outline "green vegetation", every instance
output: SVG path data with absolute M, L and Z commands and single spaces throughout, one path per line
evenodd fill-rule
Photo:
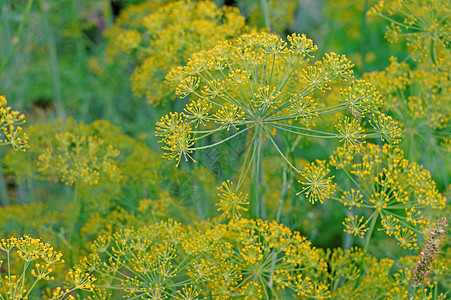
M 5 0 L 0 3 L 0 253 L 0 299 L 360 299 L 448 299 L 451 295 L 451 250 L 449 236 L 451 161 L 451 6 L 440 0 L 335 1 L 247 0 L 234 2 L 202 0 L 159 1 L 129 0 Z

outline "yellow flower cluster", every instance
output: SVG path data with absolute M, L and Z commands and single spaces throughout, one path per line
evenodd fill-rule
M 320 201 L 320 203 L 324 203 L 324 200 L 329 198 L 335 191 L 335 185 L 332 180 L 334 176 L 327 177 L 330 170 L 326 168 L 326 162 L 317 160 L 317 161 L 306 166 L 300 174 L 301 178 L 298 182 L 306 186 L 301 192 L 297 193 L 297 195 L 305 192 L 305 194 L 309 201 L 313 204 L 318 201 Z
M 0 279 L 1 283 L 0 294 L 0 298 L 5 299 L 28 299 L 33 295 L 33 289 L 39 286 L 42 281 L 53 281 L 54 277 L 52 276 L 55 266 L 64 263 L 61 253 L 56 251 L 49 243 L 43 243 L 40 239 L 27 236 L 19 238 L 0 239 Z M 94 287 L 93 283 L 95 279 L 88 274 L 81 271 L 81 269 L 77 269 L 68 271 L 68 284 L 69 288 L 63 289 L 59 287 L 53 290 L 51 300 L 75 299 L 71 293 L 78 290 L 92 291 Z
M 223 252 L 227 265 L 232 266 L 232 272 L 222 272 L 219 279 L 212 283 L 213 293 L 217 298 L 229 299 L 236 295 L 242 298 L 252 299 L 269 298 L 288 299 L 294 297 L 302 299 L 309 298 L 323 299 L 329 296 L 328 284 L 318 280 L 318 274 L 326 269 L 326 264 L 315 247 L 297 232 L 291 230 L 285 226 L 278 224 L 274 221 L 269 221 L 242 219 L 231 220 L 227 225 L 212 226 L 207 233 L 215 235 L 220 243 L 225 245 Z M 231 278 L 229 274 L 236 274 Z
M 400 135 L 398 127 L 390 118 L 379 111 L 380 97 L 372 85 L 361 80 L 352 82 L 352 64 L 345 56 L 334 53 L 325 54 L 321 61 L 311 62 L 312 54 L 318 47 L 304 35 L 294 34 L 287 37 L 288 42 L 273 34 L 266 33 L 244 34 L 231 42 L 221 42 L 213 49 L 197 53 L 192 56 L 185 67 L 174 68 L 166 78 L 167 83 L 176 87 L 176 95 L 189 101 L 183 113 L 174 112 L 162 117 L 157 124 L 157 136 L 162 136 L 167 158 L 180 161 L 181 157 L 187 158 L 193 151 L 218 145 L 251 130 L 255 144 L 259 139 L 268 138 L 280 153 L 279 147 L 270 133 L 277 130 L 309 137 L 330 138 L 338 138 L 352 145 L 366 137 L 381 137 L 391 142 L 396 142 Z M 352 116 L 344 121 L 346 124 L 337 125 L 338 134 L 311 129 L 313 123 L 308 120 L 348 111 Z M 320 99 L 323 94 L 339 84 L 341 85 L 341 103 L 326 107 Z M 232 131 L 230 136 L 214 144 L 201 147 L 194 147 L 195 142 L 223 131 Z M 367 133 L 359 124 L 365 119 L 375 119 L 369 123 L 374 132 Z
M 127 52 L 134 51 L 138 46 L 142 36 L 138 36 L 137 33 L 140 34 L 139 28 L 143 28 L 145 17 L 153 13 L 162 6 L 171 1 L 161 0 L 163 1 L 148 1 L 135 5 L 130 5 L 123 9 L 117 17 L 114 24 L 106 29 L 104 33 L 105 37 L 109 40 L 106 46 L 105 52 L 110 62 L 118 58 L 122 52 Z M 124 38 L 128 44 L 124 48 L 122 44 L 117 38 L 120 37 Z M 129 33 L 128 31 L 133 31 L 136 33 Z M 130 47 L 130 45 L 137 45 L 134 47 Z
M 78 181 L 82 181 L 89 185 L 95 185 L 99 182 L 100 172 L 105 172 L 113 181 L 117 181 L 121 178 L 114 160 L 119 154 L 118 151 L 111 146 L 104 145 L 104 141 L 96 137 L 90 136 L 77 135 L 69 132 L 64 133 L 55 135 L 55 143 L 54 148 L 46 148 L 43 153 L 39 156 L 38 168 L 43 175 L 56 178 L 69 185 L 73 185 Z
M 386 107 L 405 119 L 405 123 L 409 130 L 416 130 L 421 132 L 428 128 L 437 129 L 442 129 L 448 125 L 450 116 L 448 107 L 449 101 L 448 97 L 450 92 L 449 82 L 446 78 L 449 73 L 450 65 L 449 61 L 442 61 L 441 66 L 435 65 L 431 68 L 429 64 L 423 66 L 419 65 L 416 69 L 412 69 L 406 62 L 399 62 L 393 58 L 390 65 L 384 70 L 367 74 L 367 78 L 376 84 L 379 89 L 384 91 L 383 95 Z
M 111 180 L 116 182 L 120 180 L 121 176 L 115 160 L 120 153 L 110 144 L 106 144 L 105 140 L 100 137 L 90 135 L 88 129 L 89 125 L 81 123 L 76 126 L 73 120 L 69 120 L 67 126 L 67 130 L 60 133 L 55 133 L 52 137 L 52 143 L 44 147 L 43 153 L 39 155 L 37 164 L 39 172 L 45 176 L 55 180 L 64 182 L 68 185 L 73 185 L 77 182 L 83 182 L 89 185 L 94 185 L 98 184 L 100 176 L 106 176 Z
M 8 154 L 5 160 L 8 170 L 23 179 L 42 176 L 47 179 L 63 182 L 68 185 L 73 185 L 78 181 L 90 185 L 96 185 L 103 178 L 117 183 L 122 177 L 117 160 L 119 153 L 112 137 L 115 133 L 106 131 L 115 129 L 106 121 L 97 121 L 91 124 L 78 123 L 74 119 L 70 118 L 64 121 L 58 121 L 53 124 L 41 124 L 30 126 L 29 134 L 36 147 L 30 151 L 29 156 L 13 153 Z M 117 139 L 122 135 L 116 135 Z
M 185 114 L 175 112 L 165 116 L 156 124 L 157 131 L 156 135 L 164 138 L 160 141 L 166 144 L 161 148 L 166 151 L 162 157 L 172 160 L 174 158 L 177 162 L 177 166 L 178 166 L 182 157 L 187 161 L 189 157 L 194 161 L 191 155 L 193 151 L 192 147 L 194 143 L 193 135 L 191 133 L 191 126 L 184 121 Z
M 223 211 L 223 215 L 230 218 L 237 218 L 241 217 L 241 211 L 246 211 L 249 209 L 246 207 L 249 203 L 247 200 L 247 195 L 243 196 L 241 192 L 237 193 L 234 189 L 232 181 L 227 180 L 218 188 L 219 192 L 218 196 L 220 201 L 215 205 L 219 207 L 217 211 Z
M 400 39 L 405 39 L 410 52 L 413 54 L 412 58 L 420 62 L 436 59 L 440 52 L 448 52 L 446 55 L 449 59 L 449 48 L 451 44 L 451 39 L 449 35 L 451 22 L 449 16 L 451 9 L 447 3 L 440 0 L 433 0 L 423 1 L 419 0 L 407 1 L 392 0 L 388 1 L 381 1 L 369 10 L 368 14 L 373 15 L 377 15 L 387 20 L 390 24 L 387 28 L 386 36 L 391 43 L 398 43 Z
M 192 1 L 184 0 L 172 2 L 167 4 L 152 2 L 146 5 L 132 6 L 125 10 L 119 18 L 115 25 L 108 29 L 107 36 L 111 43 L 110 47 L 115 47 L 127 53 L 135 53 L 138 62 L 138 66 L 131 77 L 132 89 L 136 95 L 143 96 L 152 104 L 164 104 L 170 98 L 171 92 L 163 83 L 165 76 L 172 67 L 186 64 L 187 60 L 193 53 L 213 47 L 219 41 L 233 37 L 247 30 L 244 23 L 244 19 L 236 8 L 225 6 L 219 9 L 213 1 Z M 118 51 L 108 50 L 111 54 Z
M 261 220 L 233 219 L 226 225 L 215 225 L 211 223 L 204 223 L 194 228 L 172 221 L 162 222 L 137 229 L 120 230 L 112 235 L 99 237 L 92 246 L 93 253 L 84 261 L 82 269 L 95 274 L 99 281 L 99 285 L 114 293 L 122 294 L 125 298 L 144 297 L 155 299 L 192 299 L 186 297 L 193 296 L 198 298 L 211 297 L 218 299 L 229 299 L 237 297 L 252 299 L 264 296 L 268 298 L 289 296 L 293 294 L 301 298 L 315 297 L 325 299 L 328 295 L 328 288 L 326 284 L 317 282 L 317 273 L 325 271 L 326 264 L 321 258 L 318 251 L 305 238 L 283 226 L 273 222 L 266 222 Z
M 190 228 L 186 228 L 178 222 L 168 221 L 137 229 L 128 229 L 120 230 L 111 235 L 99 237 L 94 243 L 92 247 L 93 254 L 89 256 L 83 264 L 84 269 L 93 273 L 98 277 L 100 285 L 115 292 L 115 290 L 122 290 L 125 298 L 144 297 L 152 299 L 164 299 L 171 298 L 178 292 L 183 293 L 183 289 L 199 288 L 191 283 L 188 274 L 199 268 L 212 266 L 208 261 L 202 259 L 208 252 L 215 251 L 218 246 L 209 238 Z
M 449 110 L 449 103 L 450 85 L 447 79 L 451 65 L 449 61 L 440 61 L 441 65 L 420 64 L 414 69 L 409 66 L 406 62 L 399 62 L 392 57 L 391 63 L 385 70 L 366 74 L 366 77 L 376 85 L 383 93 L 384 106 L 389 110 L 393 112 L 396 117 L 402 120 L 409 134 L 427 136 L 429 131 L 443 129 L 449 126 L 450 113 Z
M 345 221 L 345 231 L 363 237 L 368 230 L 368 223 L 372 222 L 370 228 L 374 228 L 377 219 L 381 217 L 382 230 L 389 236 L 394 235 L 401 247 L 410 249 L 417 248 L 417 233 L 422 233 L 429 223 L 429 216 L 434 213 L 438 213 L 445 208 L 446 200 L 438 191 L 430 173 L 419 165 L 404 158 L 403 150 L 390 145 L 379 146 L 372 144 L 365 144 L 351 150 L 340 147 L 335 151 L 335 155 L 331 157 L 330 164 L 343 172 L 354 186 L 347 191 L 343 185 L 338 186 L 343 192 L 339 200 L 344 206 L 369 216 L 366 220 L 363 216 L 359 218 L 356 216 L 349 218 Z
M 383 107 L 396 119 L 403 123 L 406 138 L 404 149 L 409 149 L 409 158 L 422 163 L 427 167 L 433 169 L 428 164 L 428 158 L 432 155 L 437 157 L 438 164 L 447 164 L 449 160 L 445 149 L 436 146 L 449 136 L 451 112 L 450 107 L 451 82 L 450 78 L 451 62 L 451 25 L 449 16 L 451 9 L 446 2 L 435 0 L 422 1 L 418 0 L 410 1 L 381 1 L 371 9 L 370 13 L 381 17 L 389 22 L 387 37 L 391 43 L 407 44 L 408 56 L 405 61 L 400 62 L 395 58 L 391 57 L 391 64 L 383 70 L 365 74 L 366 79 L 373 83 L 382 92 Z
M 354 217 L 348 217 L 344 219 L 343 226 L 345 227 L 344 231 L 355 236 L 362 238 L 364 237 L 366 233 L 369 229 L 366 225 L 366 222 L 364 222 L 364 217 L 352 216 Z
M 0 94 L 0 145 L 11 145 L 14 150 L 20 150 L 25 151 L 29 147 L 27 134 L 23 130 L 21 126 L 25 121 L 25 116 L 17 111 L 13 111 L 7 104 L 6 98 Z

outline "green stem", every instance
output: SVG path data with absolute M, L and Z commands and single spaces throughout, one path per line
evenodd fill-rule
M 282 211 L 283 201 L 290 186 L 292 180 L 290 180 L 290 184 L 287 179 L 288 169 L 285 167 L 284 167 L 282 179 L 282 190 L 279 199 L 279 201 L 276 216 L 276 222 L 279 223 L 280 221 L 281 213 Z
M 300 172 L 286 157 L 282 152 L 278 146 L 277 145 L 273 138 L 272 138 L 270 133 L 265 129 L 265 132 L 268 137 L 271 141 L 272 142 L 276 149 L 282 157 L 291 168 L 298 173 Z
M 0 159 L 0 196 L 1 200 L 0 205 L 2 206 L 6 206 L 10 205 L 10 200 L 7 191 L 7 187 L 5 178 L 2 167 L 2 159 Z
M 214 147 L 223 143 L 229 140 L 234 138 L 240 134 L 241 134 L 254 127 L 256 126 L 254 125 L 253 125 L 241 130 L 237 129 L 237 133 L 234 134 L 218 142 L 208 145 L 199 147 L 189 148 L 189 150 L 193 150 L 195 151 L 209 148 Z
M 362 65 L 361 72 L 359 73 L 363 74 L 366 70 L 366 64 L 365 59 L 367 52 L 368 36 L 366 18 L 367 13 L 368 9 L 368 0 L 365 0 L 361 18 L 361 55 Z
M 415 146 L 414 131 L 413 126 L 410 126 L 408 138 L 409 147 L 408 158 L 411 161 L 416 161 L 414 158 L 415 151 L 414 150 Z
M 371 222 L 369 230 L 367 234 L 367 237 L 365 241 L 364 248 L 365 256 L 368 255 L 367 251 L 372 234 L 374 230 L 378 215 L 379 215 L 378 211 L 374 211 L 374 213 L 370 216 Z M 354 285 L 354 289 L 357 288 L 360 283 L 361 278 L 364 277 L 362 267 L 363 269 L 364 262 L 363 258 L 362 258 L 359 265 L 359 268 L 361 271 L 362 272 L 360 276 L 356 281 Z
M 28 17 L 33 1 L 34 0 L 28 0 L 24 13 L 24 15 L 15 33 L 12 38 L 11 45 L 5 57 L 1 62 L 0 67 L 0 73 L 3 73 L 2 72 L 12 57 L 13 54 L 18 45 L 20 40 L 20 36 L 25 22 Z
M 434 300 L 437 300 L 438 298 L 438 279 L 435 283 L 434 288 Z
M 27 202 L 27 199 L 29 199 L 28 194 L 26 180 L 27 182 L 26 178 L 24 181 L 20 182 L 19 181 L 18 188 L 18 202 L 19 204 L 23 204 Z
M 364 250 L 367 251 L 371 237 L 375 227 L 377 219 L 379 214 L 378 211 L 375 211 L 370 218 L 372 218 L 368 233 L 367 234 L 367 235 L 364 246 Z
M 254 152 L 252 166 L 251 185 L 250 190 L 251 198 L 250 196 L 251 208 L 251 216 L 254 218 L 266 219 L 266 212 L 264 202 L 261 194 L 262 172 L 261 151 L 263 139 L 263 135 L 261 127 L 258 127 L 257 130 L 256 139 L 254 143 Z
M 408 291 L 410 295 L 409 300 L 414 300 L 416 296 L 416 289 L 415 287 L 411 289 L 408 290 L 410 291 Z
M 52 79 L 54 96 L 55 98 L 55 104 L 57 116 L 60 119 L 64 119 L 66 115 L 63 107 L 62 94 L 62 86 L 60 74 L 59 69 L 58 55 L 57 50 L 57 46 L 54 34 L 52 30 L 48 14 L 43 7 L 44 14 L 43 23 L 46 32 L 47 38 L 47 45 L 49 50 L 49 54 L 50 68 Z
M 267 122 L 264 123 L 270 126 L 286 127 L 287 128 L 294 129 L 294 132 L 292 133 L 297 133 L 296 130 L 309 132 L 311 133 L 315 133 L 322 134 L 318 137 L 322 137 L 324 136 L 330 138 L 330 137 L 337 138 L 337 134 L 336 133 L 332 133 L 321 131 L 310 129 L 293 125 L 281 123 Z
M 278 254 L 275 250 L 273 253 L 273 257 L 271 262 L 270 277 L 268 285 L 271 289 L 273 287 L 274 279 L 274 271 L 277 259 Z
M 246 153 L 244 161 L 242 165 L 242 166 L 239 179 L 237 185 L 236 184 L 236 189 L 239 190 L 244 181 L 244 180 L 248 173 L 252 165 L 253 158 L 254 154 L 252 150 L 253 146 L 253 144 L 251 143 L 246 151 Z
M 294 142 L 290 142 L 293 140 L 291 134 L 282 134 L 283 137 L 286 145 L 290 145 L 288 148 L 287 156 L 289 160 L 294 162 L 296 160 L 295 149 L 297 149 L 298 145 L 301 140 L 301 136 L 297 136 L 295 137 Z M 291 192 L 291 196 L 288 198 L 291 198 L 290 208 L 289 210 L 287 222 L 293 224 L 296 218 L 295 209 L 297 198 L 293 192 L 292 190 Z M 294 175 L 292 175 L 290 181 L 290 185 L 295 184 L 295 180 L 298 173 Z
M 80 197 L 78 197 L 79 184 L 79 180 L 77 180 L 74 187 L 73 207 L 72 210 L 73 210 L 72 215 L 71 229 L 70 236 L 70 265 L 73 266 L 74 264 L 74 257 L 73 253 L 74 245 L 77 240 L 79 240 L 79 234 L 78 229 L 80 214 L 81 216 L 82 205 Z
M 264 15 L 265 27 L 270 28 L 271 26 L 270 20 L 269 16 L 268 5 L 266 0 L 260 0 L 261 5 L 263 14 Z
M 88 90 L 88 83 L 89 73 L 87 67 L 88 63 L 87 62 L 87 54 L 83 42 L 83 35 L 80 35 L 76 41 L 76 53 L 78 57 L 77 62 L 78 60 L 78 81 L 80 85 L 80 89 Z M 84 117 L 88 116 L 90 109 L 90 105 L 93 100 L 85 95 L 81 106 L 81 115 Z M 81 15 L 79 5 L 80 5 L 79 1 L 73 0 L 72 6 L 74 11 L 74 15 Z M 112 116 L 111 107 L 112 106 L 108 107 L 107 116 L 110 117 Z

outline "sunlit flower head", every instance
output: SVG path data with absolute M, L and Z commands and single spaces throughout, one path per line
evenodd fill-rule
M 164 149 L 173 152 L 171 142 L 181 134 L 178 130 L 171 130 L 160 125 L 177 116 L 177 125 L 188 132 L 193 143 L 186 149 L 167 156 L 178 161 L 191 151 L 215 146 L 246 133 L 252 136 L 252 142 L 257 144 L 259 139 L 268 139 L 277 152 L 282 152 L 277 136 L 273 138 L 271 133 L 279 131 L 288 134 L 317 138 L 338 139 L 348 146 L 354 146 L 366 138 L 381 137 L 388 142 L 396 143 L 400 136 L 396 123 L 386 116 L 381 119 L 379 110 L 380 96 L 372 85 L 361 80 L 353 81 L 353 65 L 346 56 L 328 52 L 320 59 L 314 59 L 313 53 L 318 49 L 305 35 L 294 34 L 287 36 L 287 42 L 275 34 L 265 33 L 243 34 L 230 42 L 221 42 L 213 49 L 199 52 L 192 56 L 184 67 L 173 68 L 166 78 L 167 84 L 174 87 L 176 95 L 183 101 L 187 103 L 185 109 L 186 115 L 174 112 L 162 117 L 157 127 L 157 136 L 164 136 L 161 142 L 165 143 Z M 338 133 L 318 130 L 314 129 L 315 120 L 334 118 L 334 114 L 345 115 L 336 125 Z M 193 145 L 212 135 L 217 135 L 228 130 L 228 137 L 211 145 L 197 147 Z M 339 89 L 341 102 L 328 106 L 322 101 L 325 93 L 332 93 L 332 87 Z M 373 119 L 371 126 L 364 126 L 363 121 Z
M 435 183 L 431 178 L 430 173 L 419 165 L 404 158 L 403 150 L 390 145 L 379 146 L 368 143 L 346 151 L 340 148 L 335 151 L 335 155 L 331 157 L 330 163 L 343 173 L 352 183 L 350 187 L 342 183 L 337 183 L 337 189 L 342 191 L 342 197 L 337 199 L 345 206 L 358 212 L 362 217 L 351 222 L 351 218 L 345 222 L 345 231 L 362 231 L 357 229 L 364 223 L 366 228 L 372 220 L 375 225 L 379 215 L 381 218 L 381 230 L 390 236 L 394 236 L 398 240 L 398 244 L 405 248 L 412 249 L 417 247 L 418 234 L 423 232 L 429 223 L 429 216 L 439 214 L 441 210 L 445 208 L 446 200 L 438 191 Z
M 0 95 L 0 145 L 11 145 L 14 150 L 20 150 L 24 151 L 29 148 L 28 137 L 21 126 L 21 125 L 25 123 L 25 116 L 17 111 L 13 111 L 11 107 L 7 106 L 7 102 L 4 96 Z

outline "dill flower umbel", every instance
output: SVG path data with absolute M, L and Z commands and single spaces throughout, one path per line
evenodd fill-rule
M 97 185 L 103 179 L 118 182 L 122 178 L 117 160 L 120 153 L 112 142 L 112 137 L 102 134 L 112 128 L 110 124 L 103 121 L 97 121 L 91 124 L 78 123 L 74 119 L 70 118 L 66 120 L 30 126 L 30 136 L 35 146 L 30 152 L 28 156 L 12 153 L 7 156 L 6 163 L 13 173 L 21 177 L 39 177 L 58 182 L 63 182 L 67 185 L 73 185 L 78 182 L 88 185 Z M 105 127 L 99 131 L 98 127 Z
M 323 275 L 330 281 L 331 295 L 331 299 L 363 299 L 367 297 L 371 299 L 379 297 L 384 293 L 387 297 L 390 293 L 390 289 L 396 284 L 390 279 L 389 272 L 395 261 L 387 259 L 381 259 L 380 261 L 359 248 L 355 247 L 344 251 L 342 248 L 328 249 L 324 255 L 330 271 Z
M 377 15 L 387 20 L 390 24 L 387 28 L 386 36 L 390 42 L 397 43 L 399 40 L 404 39 L 415 60 L 420 61 L 434 59 L 435 55 L 440 53 L 431 53 L 432 48 L 440 52 L 444 51 L 449 53 L 449 47 L 451 42 L 449 34 L 449 30 L 451 22 L 449 16 L 451 9 L 446 3 L 438 0 L 422 1 L 414 0 L 412 1 L 381 1 L 369 10 L 369 15 Z
M 61 253 L 56 251 L 50 244 L 42 242 L 40 239 L 27 236 L 19 238 L 14 237 L 0 240 L 0 278 L 2 285 L 0 289 L 0 297 L 3 299 L 27 299 L 37 293 L 33 290 L 45 281 L 52 281 L 56 279 L 53 277 L 54 269 L 57 265 L 64 263 Z M 59 300 L 68 299 L 74 299 L 72 292 L 79 290 L 92 291 L 94 286 L 93 283 L 96 280 L 88 274 L 84 273 L 79 269 L 68 271 L 68 287 L 64 289 L 60 287 L 55 288 L 51 293 L 51 299 Z
M 120 153 L 111 146 L 105 146 L 103 140 L 93 136 L 76 135 L 65 131 L 65 133 L 55 135 L 56 143 L 53 148 L 46 148 L 42 154 L 38 157 L 38 170 L 46 176 L 58 178 L 68 185 L 73 185 L 78 181 L 82 181 L 89 185 L 94 185 L 98 183 L 101 171 L 103 172 L 113 180 L 117 181 L 120 177 L 116 176 L 119 172 L 114 160 Z
M 369 73 L 365 77 L 376 85 L 382 92 L 383 107 L 397 119 L 402 120 L 406 138 L 405 143 L 401 145 L 409 149 L 409 154 L 412 159 L 423 160 L 422 156 L 436 155 L 439 159 L 447 157 L 435 147 L 449 127 L 449 121 L 450 117 L 449 104 L 450 81 L 447 77 L 450 67 L 449 60 L 444 58 L 435 63 L 431 62 L 416 65 L 415 69 L 406 62 L 399 62 L 392 57 L 391 63 L 385 70 Z
M 227 180 L 218 188 L 219 192 L 218 196 L 220 201 L 215 205 L 219 206 L 218 211 L 223 211 L 223 215 L 227 217 L 234 218 L 238 218 L 242 215 L 240 211 L 245 211 L 249 210 L 245 207 L 250 203 L 247 200 L 247 195 L 242 195 L 242 193 L 235 193 L 233 187 L 233 183 Z
M 334 53 L 325 54 L 322 59 L 314 61 L 313 53 L 318 49 L 305 35 L 293 34 L 287 37 L 288 42 L 273 34 L 265 33 L 243 34 L 231 42 L 220 42 L 215 48 L 194 54 L 185 67 L 173 68 L 166 78 L 167 84 L 174 86 L 176 94 L 187 102 L 184 112 L 172 112 L 164 116 L 157 122 L 156 135 L 160 137 L 165 158 L 174 159 L 179 164 L 181 160 L 194 160 L 193 156 L 195 151 L 216 146 L 246 134 L 250 141 L 247 146 L 246 159 L 242 167 L 242 174 L 252 169 L 253 179 L 260 178 L 263 148 L 268 142 L 295 172 L 300 172 L 286 157 L 277 135 L 288 137 L 284 141 L 288 144 L 292 136 L 302 136 L 310 138 L 339 139 L 350 147 L 356 145 L 366 138 L 381 138 L 390 142 L 396 142 L 400 135 L 397 125 L 390 118 L 379 111 L 380 96 L 372 85 L 360 80 L 352 81 L 352 64 L 345 56 Z M 337 132 L 325 131 L 314 129 L 316 123 L 337 114 L 346 117 L 337 123 Z M 264 215 L 264 204 L 258 203 L 258 186 L 254 183 L 250 198 L 251 206 L 251 213 L 255 215 Z M 340 103 L 327 104 L 320 100 L 330 91 L 340 90 Z M 359 126 L 368 119 L 367 126 Z
M 7 106 L 7 102 L 4 96 L 0 95 L 0 145 L 11 145 L 14 150 L 20 150 L 25 151 L 29 147 L 27 134 L 25 133 L 20 125 L 25 124 L 25 116 L 18 111 L 14 111 L 9 107 Z
M 332 180 L 334 176 L 328 177 L 327 176 L 330 170 L 326 168 L 326 162 L 317 160 L 316 163 L 307 165 L 300 174 L 302 178 L 299 182 L 307 187 L 300 191 L 297 195 L 304 193 L 312 204 L 318 201 L 324 204 L 324 200 L 329 198 L 335 191 L 335 185 Z
M 212 237 L 203 232 L 170 220 L 135 229 L 122 229 L 111 235 L 99 236 L 92 246 L 92 254 L 88 256 L 82 265 L 82 269 L 90 272 L 98 278 L 98 284 L 109 290 L 119 297 L 131 298 L 146 297 L 152 299 L 169 299 L 179 295 L 195 294 L 205 296 L 205 285 L 214 279 L 217 274 L 221 274 L 220 268 L 225 266 L 222 260 L 212 261 L 208 256 L 214 253 L 221 254 L 220 246 Z
M 289 299 L 293 297 L 304 299 L 322 299 L 330 297 L 327 284 L 318 280 L 318 275 L 326 269 L 326 265 L 318 250 L 306 238 L 284 226 L 272 221 L 253 220 L 241 218 L 242 219 L 233 219 L 226 225 L 219 225 L 211 227 L 207 231 L 222 243 L 226 243 L 226 247 L 222 248 L 222 253 L 215 254 L 225 257 L 228 268 L 217 275 L 216 280 L 211 282 L 209 286 L 215 298 L 228 298 L 234 295 L 244 299 L 266 298 Z
M 366 235 L 365 234 L 369 229 L 367 226 L 367 222 L 364 222 L 364 217 L 354 216 L 352 217 L 347 217 L 343 223 L 344 227 L 345 227 L 344 231 L 355 236 L 360 236 L 358 237 L 362 238 Z
M 194 146 L 194 142 L 223 130 L 232 132 L 231 137 L 215 144 L 216 145 L 250 130 L 257 137 L 264 136 L 271 140 L 275 147 L 279 147 L 270 133 L 274 129 L 311 137 L 336 138 L 354 142 L 358 139 L 381 136 L 394 139 L 398 138 L 399 134 L 381 130 L 378 110 L 379 95 L 370 84 L 360 81 L 355 81 L 348 87 L 342 88 L 342 103 L 332 107 L 324 107 L 315 99 L 337 82 L 345 82 L 352 77 L 351 62 L 345 57 L 334 53 L 326 54 L 321 61 L 309 62 L 317 48 L 305 35 L 294 34 L 288 37 L 288 44 L 276 35 L 263 33 L 242 36 L 231 43 L 225 42 L 219 43 L 214 49 L 195 54 L 189 61 L 186 67 L 173 69 L 167 77 L 167 83 L 176 86 L 176 95 L 190 100 L 183 113 L 171 113 L 163 117 L 157 124 L 157 136 L 161 136 L 167 152 L 167 157 L 179 160 L 188 156 L 192 151 L 204 148 Z M 352 126 L 346 125 L 336 133 L 318 131 L 310 129 L 309 121 L 317 118 L 349 110 L 355 120 L 345 119 Z M 370 119 L 375 115 L 374 128 L 376 132 L 365 134 L 363 129 L 355 123 L 365 116 Z M 353 132 L 349 132 L 349 128 L 356 128 Z M 174 141 L 186 141 L 179 144 Z
M 438 191 L 435 183 L 431 178 L 430 173 L 419 165 L 404 158 L 404 152 L 396 147 L 387 144 L 381 147 L 370 143 L 351 150 L 338 147 L 330 160 L 330 164 L 343 172 L 343 175 L 353 183 L 351 188 L 338 184 L 337 189 L 342 191 L 341 198 L 333 198 L 342 203 L 346 207 L 362 214 L 357 223 L 357 215 L 345 221 L 345 231 L 362 237 L 366 235 L 366 248 L 379 216 L 381 221 L 382 229 L 388 236 L 393 236 L 398 240 L 398 244 L 404 248 L 411 249 L 417 248 L 417 234 L 422 232 L 429 226 L 429 214 L 438 213 L 445 207 L 446 200 Z
M 66 184 L 71 183 L 74 178 L 79 180 L 86 186 L 107 188 L 109 182 L 119 183 L 135 186 L 146 184 L 149 191 L 155 191 L 162 180 L 161 165 L 164 161 L 159 155 L 151 150 L 142 142 L 127 135 L 118 127 L 105 120 L 98 120 L 88 124 L 69 118 L 63 121 L 48 123 L 37 124 L 29 127 L 29 137 L 35 146 L 25 154 L 11 151 L 7 154 L 4 160 L 6 174 L 17 177 L 18 181 L 28 178 L 36 178 L 42 180 L 60 181 Z M 44 163 L 48 159 L 52 161 L 59 160 L 57 165 L 50 166 Z M 62 180 L 64 175 L 72 172 L 73 176 L 66 175 L 67 180 Z M 62 159 L 57 159 L 60 154 Z M 109 190 L 110 196 L 113 190 Z
M 231 219 L 228 224 L 201 223 L 194 227 L 188 226 L 169 220 L 135 229 L 123 229 L 111 235 L 101 236 L 92 244 L 92 253 L 82 264 L 82 269 L 96 275 L 98 279 L 98 285 L 119 297 L 147 297 L 153 299 L 168 299 L 177 295 L 183 300 L 189 295 L 218 299 L 239 297 L 244 298 L 251 298 L 259 295 L 278 298 L 287 296 L 324 298 L 328 297 L 328 286 L 317 279 L 318 274 L 325 271 L 326 265 L 319 255 L 319 251 L 308 241 L 298 233 L 274 222 L 257 221 L 245 219 Z

